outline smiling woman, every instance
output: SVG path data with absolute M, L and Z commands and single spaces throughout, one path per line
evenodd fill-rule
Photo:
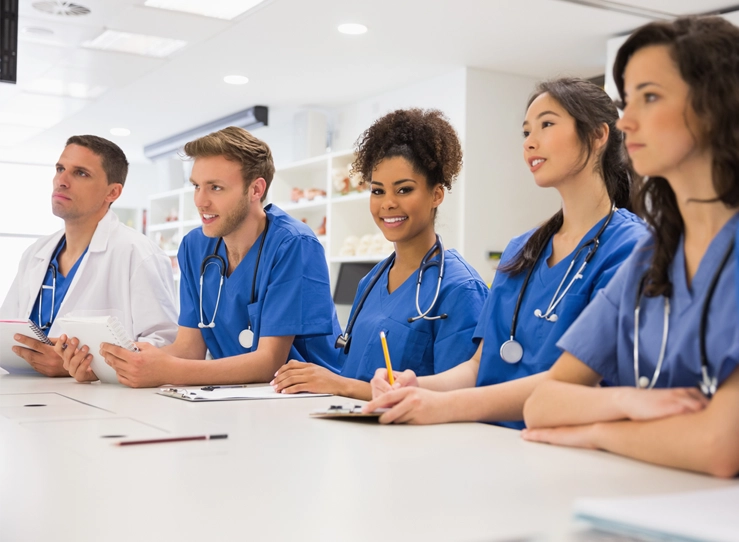
M 385 237 L 394 244 L 395 252 L 360 281 L 347 328 L 336 345 L 342 348 L 342 369 L 339 376 L 312 365 L 292 361 L 279 370 L 272 383 L 276 390 L 285 393 L 305 391 L 330 393 L 363 399 L 371 398 L 370 378 L 385 363 L 380 338 L 381 331 L 385 333 L 393 367 L 397 370 L 411 370 L 420 375 L 435 374 L 455 366 L 469 357 L 476 348 L 471 338 L 488 289 L 477 273 L 454 249 L 446 251 L 433 226 L 437 210 L 461 170 L 462 152 L 456 132 L 440 111 L 411 109 L 395 111 L 377 120 L 357 141 L 357 157 L 352 167 L 371 188 L 370 212 Z
M 562 197 L 562 209 L 540 227 L 512 240 L 503 254 L 502 261 L 474 333 L 478 346 L 476 352 L 465 362 L 440 374 L 418 378 L 412 371 L 399 374 L 392 388 L 381 369 L 372 381 L 374 399 L 367 409 L 393 407 L 379 419 L 384 422 L 438 423 L 452 421 L 490 421 L 516 428 L 523 428 L 523 403 L 559 355 L 556 342 L 589 302 L 610 279 L 645 230 L 641 221 L 625 209 L 617 209 L 628 202 L 629 178 L 621 147 L 622 135 L 616 128 L 617 110 L 605 92 L 594 84 L 579 79 L 561 79 L 540 84 L 530 99 L 523 124 L 523 156 L 539 186 L 556 188 Z

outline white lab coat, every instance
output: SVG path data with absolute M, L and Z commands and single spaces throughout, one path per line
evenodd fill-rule
M 71 312 L 82 314 L 87 311 L 95 311 L 99 315 L 106 313 L 124 317 L 122 323 L 132 338 L 159 346 L 170 344 L 174 341 L 178 327 L 173 276 L 170 260 L 150 239 L 120 223 L 115 213 L 109 210 L 99 223 L 59 310 L 59 317 Z M 30 315 L 53 254 L 64 232 L 62 230 L 38 240 L 24 252 L 15 278 L 8 294 L 0 309 L 0 319 L 27 319 Z M 49 337 L 58 337 L 61 332 L 56 320 L 48 331 Z

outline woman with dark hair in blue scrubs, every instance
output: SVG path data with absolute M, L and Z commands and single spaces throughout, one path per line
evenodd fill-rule
M 541 84 L 530 100 L 523 125 L 523 154 L 538 186 L 556 188 L 562 197 L 562 209 L 540 227 L 512 240 L 506 249 L 475 332 L 478 349 L 470 360 L 442 374 L 418 378 L 411 371 L 398 375 L 394 388 L 389 385 L 385 371 L 380 370 L 372 382 L 375 399 L 366 408 L 392 407 L 379 420 L 384 423 L 440 423 L 454 421 L 490 421 L 517 428 L 523 427 L 523 403 L 561 353 L 555 344 L 600 289 L 604 287 L 646 229 L 642 221 L 623 208 L 629 200 L 630 177 L 622 145 L 622 133 L 616 129 L 617 109 L 603 89 L 587 81 L 575 79 L 561 79 Z
M 552 380 L 539 386 L 526 404 L 525 420 L 531 428 L 523 435 L 529 440 L 605 450 L 654 463 L 733 478 L 739 471 L 739 337 L 735 243 L 739 215 L 739 28 L 721 18 L 688 18 L 649 24 L 633 33 L 618 52 L 614 66 L 614 78 L 623 102 L 623 117 L 619 122 L 634 169 L 643 177 L 635 201 L 652 229 L 612 280 L 558 343 L 565 352 L 550 371 Z M 613 387 L 596 387 L 605 378 Z
M 353 169 L 370 185 L 370 212 L 385 237 L 394 244 L 395 253 L 379 264 L 360 282 L 347 328 L 336 344 L 342 348 L 339 375 L 314 364 L 292 361 L 280 369 L 272 383 L 276 390 L 283 393 L 309 392 L 328 393 L 362 399 L 371 399 L 370 381 L 377 368 L 385 366 L 380 331 L 385 333 L 393 367 L 397 370 L 411 370 L 420 375 L 430 375 L 444 371 L 469 358 L 476 348 L 472 338 L 488 289 L 476 271 L 453 249 L 446 250 L 434 227 L 438 207 L 460 172 L 462 161 L 461 145 L 454 129 L 439 111 L 412 109 L 395 111 L 379 119 L 360 137 Z

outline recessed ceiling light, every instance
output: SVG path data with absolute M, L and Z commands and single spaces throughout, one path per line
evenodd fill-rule
M 368 29 L 365 25 L 353 23 L 348 23 L 344 24 L 340 24 L 338 27 L 338 31 L 344 34 L 357 35 L 366 33 Z
M 209 0 L 206 2 L 202 0 L 145 0 L 144 6 L 189 13 L 228 20 L 231 20 L 235 18 L 265 1 L 266 0 Z
M 110 51 L 124 52 L 146 56 L 161 58 L 168 56 L 186 45 L 185 41 L 167 38 L 122 32 L 111 30 L 106 30 L 96 38 L 85 42 L 82 45 L 87 48 Z
M 224 82 L 233 85 L 242 85 L 248 83 L 249 79 L 247 77 L 239 75 L 229 75 L 224 77 Z
M 53 30 L 47 28 L 41 27 L 36 27 L 30 26 L 32 27 L 25 27 L 21 29 L 24 34 L 29 34 L 37 36 L 49 36 L 54 34 Z
M 122 137 L 129 136 L 131 132 L 129 129 L 125 128 L 112 128 L 110 131 L 111 134 L 115 136 L 120 136 Z

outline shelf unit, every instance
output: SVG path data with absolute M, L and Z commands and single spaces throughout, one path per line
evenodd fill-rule
M 355 158 L 352 150 L 330 153 L 290 164 L 278 165 L 268 193 L 268 202 L 274 204 L 295 218 L 303 221 L 317 233 L 325 218 L 326 234 L 317 235 L 325 249 L 333 290 L 340 265 L 344 263 L 361 262 L 377 262 L 387 257 L 389 253 L 354 256 L 339 256 L 345 237 L 352 235 L 359 236 L 380 233 L 369 212 L 369 190 L 341 194 L 334 186 L 333 179 L 335 171 L 344 171 Z M 147 233 L 172 259 L 174 273 L 178 276 L 176 253 L 182 238 L 191 230 L 200 226 L 200 219 L 193 200 L 194 188 L 188 185 L 181 188 L 154 195 L 149 198 L 149 225 Z M 294 188 L 324 190 L 326 195 L 296 202 L 290 200 Z

